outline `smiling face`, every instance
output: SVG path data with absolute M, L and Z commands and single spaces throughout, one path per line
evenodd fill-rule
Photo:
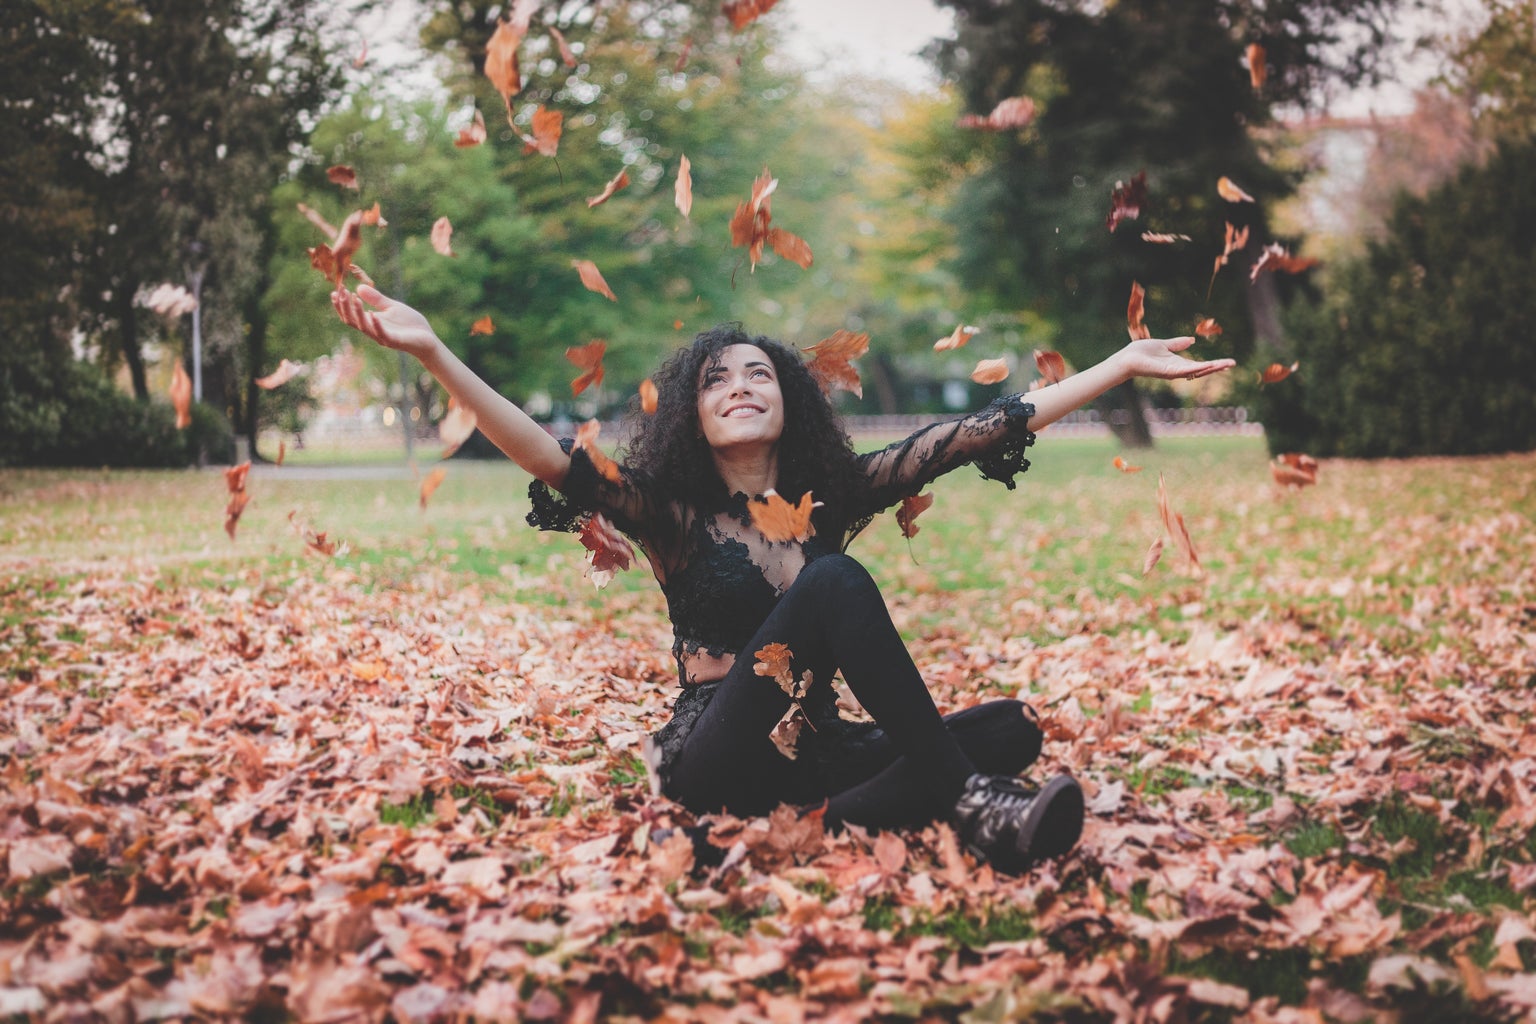
M 718 450 L 745 445 L 776 445 L 782 435 L 784 422 L 784 404 L 775 367 L 768 354 L 753 344 L 734 344 L 724 348 L 702 368 L 698 387 L 697 408 L 700 429 L 711 448 Z

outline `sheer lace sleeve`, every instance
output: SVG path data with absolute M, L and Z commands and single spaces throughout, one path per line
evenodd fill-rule
M 996 480 L 1013 490 L 1016 476 L 1030 467 L 1024 452 L 1036 439 L 1027 425 L 1036 410 L 1018 394 L 998 398 L 979 411 L 963 418 L 925 427 L 886 448 L 860 456 L 858 461 L 867 478 L 866 507 L 857 510 L 859 515 L 871 515 L 917 493 L 932 480 L 962 465 L 974 464 L 985 478 Z
M 662 511 L 653 492 L 638 475 L 623 466 L 619 468 L 621 480 L 616 483 L 604 477 L 595 467 L 584 449 L 576 448 L 572 438 L 562 438 L 559 443 L 570 457 L 570 467 L 559 493 L 540 480 L 534 480 L 529 487 L 531 510 L 525 518 L 529 524 L 543 530 L 578 532 L 591 512 L 601 512 L 619 529 L 637 539 L 644 539 L 652 533 Z

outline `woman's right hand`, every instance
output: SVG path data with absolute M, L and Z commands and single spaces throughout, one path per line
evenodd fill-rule
M 389 298 L 370 285 L 362 284 L 355 294 L 342 288 L 332 292 L 332 302 L 341 320 L 386 347 L 399 350 L 422 359 L 435 349 L 441 342 L 423 315 L 408 305 Z M 370 310 L 363 306 L 365 302 L 376 309 Z

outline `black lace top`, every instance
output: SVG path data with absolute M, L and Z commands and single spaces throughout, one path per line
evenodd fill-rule
M 576 531 L 592 512 L 601 512 L 642 547 L 665 595 L 675 635 L 673 650 L 681 671 L 686 656 L 703 651 L 716 656 L 740 653 L 804 565 L 822 555 L 844 549 L 876 514 L 921 491 L 930 481 L 964 464 L 974 464 L 985 477 L 1015 487 L 1014 477 L 1030 466 L 1024 452 L 1035 440 L 1027 425 L 1035 409 L 1018 394 L 997 399 L 975 414 L 922 428 L 904 440 L 857 458 L 858 479 L 846 508 L 821 507 L 812 514 L 813 535 L 804 542 L 770 542 L 751 524 L 747 495 L 735 494 L 711 507 L 688 507 L 662 493 L 640 474 L 621 465 L 619 483 L 610 482 L 597 471 L 584 451 L 562 441 L 572 461 L 560 495 L 538 480 L 531 485 L 529 523 L 542 529 Z

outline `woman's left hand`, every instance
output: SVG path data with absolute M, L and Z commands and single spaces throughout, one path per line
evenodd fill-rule
M 1204 361 L 1196 361 L 1179 355 L 1196 341 L 1194 335 L 1169 339 L 1143 339 L 1133 341 L 1119 352 L 1122 371 L 1127 378 L 1144 377 L 1167 379 L 1195 379 L 1228 369 L 1235 365 L 1235 360 L 1228 358 Z

